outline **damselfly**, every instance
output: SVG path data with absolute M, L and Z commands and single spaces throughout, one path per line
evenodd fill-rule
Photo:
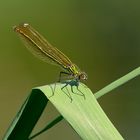
M 33 28 L 29 25 L 29 24 L 25 23 L 14 27 L 14 31 L 16 31 L 23 39 L 25 43 L 27 48 L 36 56 L 41 59 L 47 62 L 61 66 L 64 70 L 67 70 L 64 72 L 60 72 L 59 81 L 61 80 L 61 75 L 63 74 L 67 74 L 69 75 L 69 79 L 73 79 L 74 81 L 79 82 L 81 80 L 87 80 L 87 74 L 79 69 L 74 63 L 72 63 L 70 59 L 59 50 L 55 47 L 54 47 L 41 35 Z

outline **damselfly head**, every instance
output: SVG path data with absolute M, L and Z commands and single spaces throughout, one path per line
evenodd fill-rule
M 81 72 L 79 75 L 79 80 L 87 80 L 88 78 L 87 74 L 85 72 Z

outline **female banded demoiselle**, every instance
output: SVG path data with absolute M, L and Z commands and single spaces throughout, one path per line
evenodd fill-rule
M 22 39 L 23 39 L 26 46 L 33 54 L 44 61 L 49 62 L 53 64 L 61 66 L 67 72 L 60 72 L 59 81 L 61 80 L 61 74 L 67 74 L 69 75 L 69 79 L 72 79 L 78 82 L 81 80 L 87 80 L 87 74 L 79 69 L 75 64 L 71 62 L 71 61 L 68 57 L 55 47 L 54 47 L 41 35 L 32 27 L 27 23 L 24 23 L 14 27 L 14 31 L 18 33 Z

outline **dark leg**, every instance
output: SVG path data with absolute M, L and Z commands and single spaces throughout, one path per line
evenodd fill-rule
M 56 87 L 56 83 L 55 81 L 54 88 L 50 85 L 52 92 L 52 94 L 49 98 L 53 96 L 54 96 L 54 94 Z
M 79 95 L 84 97 L 85 100 L 85 96 L 79 89 L 77 85 L 76 87 L 77 89 L 81 94 L 78 93 L 73 91 L 73 86 L 71 86 L 71 89 L 72 93 Z
M 77 85 L 77 90 L 82 94 L 80 95 L 84 97 L 84 99 L 86 99 L 84 93 L 79 90 L 78 86 Z
M 72 98 L 67 88 L 68 83 L 66 83 L 61 89 L 70 99 L 72 103 Z M 63 90 L 65 88 L 67 89 L 67 93 Z M 67 93 L 68 93 L 68 94 Z

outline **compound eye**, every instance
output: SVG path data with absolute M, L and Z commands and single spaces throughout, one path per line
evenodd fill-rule
M 87 76 L 85 75 L 83 75 L 83 79 L 86 80 L 87 78 Z
M 80 75 L 80 79 L 83 80 L 87 80 L 87 74 L 86 73 L 83 73 Z

